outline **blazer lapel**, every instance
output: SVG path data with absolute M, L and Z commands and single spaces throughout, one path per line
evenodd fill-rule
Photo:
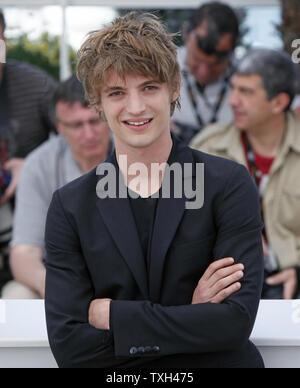
M 172 241 L 185 210 L 185 201 L 182 199 L 176 199 L 172 198 L 170 199 L 159 199 L 159 200 L 152 238 L 150 258 L 149 289 L 150 299 L 153 303 L 160 301 L 160 295 L 163 272 L 165 258 L 169 247 Z
M 119 183 L 118 179 L 119 173 L 119 169 L 115 157 L 111 156 L 104 162 L 114 165 L 117 179 L 116 190 L 116 198 L 107 197 L 105 198 L 97 198 L 96 202 L 98 210 L 100 211 L 102 218 L 108 229 L 115 243 L 133 275 L 137 283 L 144 298 L 149 300 L 146 266 L 138 234 L 128 198 L 118 198 L 119 188 Z M 101 174 L 99 180 L 104 177 Z
M 184 191 L 184 179 L 182 181 L 182 194 L 181 198 L 174 198 L 174 181 L 171 179 L 170 190 L 170 198 L 160 198 L 158 202 L 157 211 L 153 230 L 150 255 L 149 291 L 150 300 L 155 303 L 159 302 L 161 293 L 161 287 L 165 260 L 168 249 L 174 237 L 185 211 L 185 205 L 188 200 L 185 196 Z M 183 172 L 184 164 L 193 162 L 192 154 L 190 149 L 181 144 L 173 137 L 175 150 L 173 160 L 169 161 L 170 165 L 175 162 L 180 164 Z M 185 178 L 190 180 L 194 174 Z

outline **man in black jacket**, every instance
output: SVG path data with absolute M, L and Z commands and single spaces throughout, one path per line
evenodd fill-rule
M 28 64 L 13 60 L 2 63 L 0 57 L 0 293 L 2 287 L 11 277 L 8 262 L 9 249 L 8 245 L 11 238 L 14 208 L 13 200 L 26 156 L 49 137 L 50 133 L 56 131 L 55 126 L 52 122 L 48 111 L 50 98 L 56 87 L 56 83 L 52 77 L 37 67 Z M 4 48 L 6 22 L 2 11 L 0 8 L 0 36 L 1 50 Z
M 111 26 L 90 34 L 79 53 L 78 72 L 90 102 L 107 120 L 115 138 L 115 152 L 95 170 L 55 192 L 48 213 L 46 229 L 46 315 L 50 346 L 60 367 L 111 367 L 115 366 L 180 367 L 263 367 L 263 362 L 259 353 L 249 339 L 255 320 L 261 291 L 263 272 L 263 260 L 261 236 L 262 227 L 256 190 L 246 169 L 236 163 L 192 150 L 170 135 L 170 118 L 179 97 L 180 83 L 179 67 L 176 58 L 176 47 L 155 16 L 132 14 L 116 20 Z

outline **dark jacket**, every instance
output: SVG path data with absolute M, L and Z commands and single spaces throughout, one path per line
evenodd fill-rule
M 239 164 L 193 150 L 175 140 L 175 160 L 179 163 L 204 163 L 204 205 L 199 209 L 188 210 L 184 207 L 188 198 L 175 198 L 159 199 L 152 239 L 149 272 L 146 266 L 128 198 L 114 198 L 98 199 L 96 192 L 97 183 L 104 176 L 96 176 L 96 169 L 55 192 L 48 213 L 46 229 L 46 316 L 50 346 L 60 367 L 160 366 L 165 367 L 224 367 L 228 366 L 259 367 L 263 365 L 260 355 L 249 339 L 254 323 L 260 298 L 263 275 L 263 257 L 261 239 L 262 227 L 256 189 L 246 169 Z M 211 262 L 224 257 L 232 257 L 246 267 L 241 289 L 219 304 L 208 303 L 191 305 L 192 296 L 197 283 Z M 97 330 L 88 324 L 89 303 L 95 298 L 111 298 L 110 331 Z M 116 157 L 110 156 L 107 161 L 116 165 Z

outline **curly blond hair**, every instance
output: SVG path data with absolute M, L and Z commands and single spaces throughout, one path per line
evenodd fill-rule
M 96 108 L 101 102 L 101 89 L 105 84 L 110 73 L 113 69 L 123 80 L 127 74 L 135 74 L 151 78 L 160 82 L 167 83 L 171 93 L 176 90 L 180 82 L 180 72 L 177 60 L 177 48 L 173 41 L 174 34 L 169 34 L 163 25 L 155 15 L 147 13 L 139 14 L 135 12 L 131 12 L 123 17 L 116 18 L 112 24 L 100 30 L 90 32 L 86 40 L 81 47 L 78 53 L 77 76 L 84 86 L 86 96 L 92 106 Z M 179 108 L 179 99 L 171 103 L 171 115 L 177 105 Z

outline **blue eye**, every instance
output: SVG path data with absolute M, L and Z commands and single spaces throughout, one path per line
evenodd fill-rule
M 109 96 L 118 96 L 123 95 L 123 92 L 121 91 L 116 91 L 111 93 L 110 92 Z
M 157 88 L 157 87 L 153 85 L 149 85 L 145 87 L 145 90 L 156 90 Z

